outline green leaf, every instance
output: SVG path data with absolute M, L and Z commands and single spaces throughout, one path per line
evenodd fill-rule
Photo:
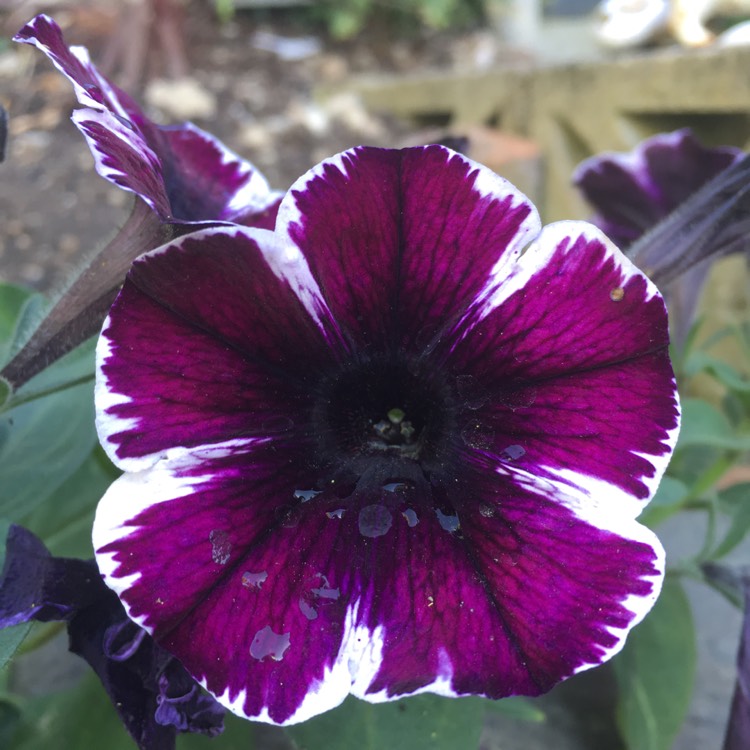
M 38 374 L 14 394 L 8 407 L 12 408 L 17 405 L 40 399 L 87 381 L 94 379 L 96 338 L 91 338 Z
M 0 515 L 13 521 L 17 521 L 43 503 L 58 488 L 75 473 L 91 452 L 96 441 L 94 424 L 93 383 L 88 382 L 16 407 L 0 415 Z
M 22 519 L 22 525 L 32 529 L 44 542 L 54 556 L 88 558 L 93 556 L 91 533 L 93 520 L 98 502 L 119 472 L 111 463 L 101 448 L 97 446 L 75 473 L 51 494 L 43 505 Z
M 654 609 L 630 635 L 623 651 L 614 659 L 613 664 L 619 690 L 617 721 L 622 736 L 629 750 L 669 750 L 682 725 L 690 703 L 695 673 L 695 635 L 690 605 L 679 581 L 668 576 Z
M 726 362 L 703 351 L 696 351 L 691 354 L 686 363 L 685 367 L 687 375 L 692 376 L 704 371 L 711 375 L 730 390 L 742 392 L 750 392 L 750 380 L 744 377 L 734 368 Z
M 728 488 L 720 492 L 718 496 L 721 508 L 730 514 L 731 520 L 730 526 L 723 540 L 712 553 L 711 557 L 715 559 L 721 558 L 730 552 L 742 542 L 750 530 L 750 483 L 742 483 Z
M 740 506 L 750 505 L 750 482 L 741 482 L 730 486 L 722 490 L 718 493 L 718 497 L 722 510 L 729 513 L 736 512 Z
M 4 408 L 9 400 L 12 394 L 13 390 L 11 384 L 4 377 L 0 376 L 0 411 L 4 410 Z
M 13 702 L 0 696 L 0 747 L 9 748 L 13 736 L 21 720 L 21 711 Z
M 678 512 L 689 495 L 689 490 L 685 483 L 671 476 L 664 476 L 662 479 L 655 495 L 640 518 L 640 522 L 652 528 Z
M 19 316 L 27 299 L 32 295 L 32 291 L 13 285 L 0 282 L 0 364 L 4 364 L 7 359 L 16 328 Z
M 42 321 L 49 302 L 43 295 L 36 293 L 26 295 L 14 320 L 13 328 L 9 336 L 4 339 L 5 345 L 2 352 L 3 357 L 0 361 L 4 362 L 10 359 L 23 345 Z
M 135 750 L 135 744 L 122 725 L 103 688 L 91 671 L 86 675 L 75 689 L 29 700 L 26 704 L 22 720 L 9 750 L 58 750 L 65 748 L 85 750 L 106 747 L 106 750 Z
M 750 450 L 750 435 L 737 435 L 734 429 L 722 412 L 704 400 L 692 398 L 682 400 L 682 424 L 676 450 L 683 449 L 690 446 L 700 446 L 715 447 L 741 451 Z
M 0 629 L 0 669 L 5 668 L 7 664 L 11 661 L 26 638 L 31 628 L 31 623 L 23 623 L 10 627 Z
M 412 750 L 475 750 L 479 744 L 486 701 L 475 698 L 451 699 L 426 694 L 387 703 L 373 704 L 350 697 L 338 708 L 302 724 L 290 727 L 286 730 L 301 750 L 384 750 L 388 748 L 408 748 Z
M 535 723 L 541 723 L 546 721 L 546 714 L 532 700 L 521 697 L 509 697 L 504 699 L 495 701 L 491 700 L 485 700 L 484 703 L 487 711 L 503 715 L 507 717 Z

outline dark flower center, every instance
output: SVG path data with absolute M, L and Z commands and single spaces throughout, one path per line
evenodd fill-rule
M 396 358 L 382 358 L 347 365 L 325 378 L 320 384 L 313 415 L 313 433 L 317 448 L 316 462 L 323 475 L 323 483 L 343 474 L 347 481 L 357 483 L 364 474 L 375 474 L 377 483 L 388 483 L 416 473 L 429 475 L 438 470 L 447 448 L 455 419 L 454 399 L 447 383 L 437 372 L 423 372 L 418 368 Z
M 415 438 L 416 430 L 411 421 L 407 419 L 404 411 L 399 408 L 394 408 L 388 411 L 386 419 L 380 421 L 373 425 L 373 430 L 377 437 L 370 442 L 374 449 L 387 449 L 393 446 L 400 446 L 404 453 L 409 452 L 409 446 L 413 447 L 415 455 L 418 455 L 417 444 Z

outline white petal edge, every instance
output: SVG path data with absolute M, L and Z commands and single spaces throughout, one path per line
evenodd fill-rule
M 518 291 L 527 287 L 536 272 L 544 270 L 557 252 L 569 253 L 578 238 L 583 237 L 587 242 L 598 241 L 606 248 L 605 259 L 612 258 L 620 274 L 620 285 L 624 286 L 633 278 L 642 278 L 646 284 L 644 303 L 661 296 L 656 286 L 594 225 L 580 221 L 561 221 L 545 226 L 537 238 L 515 262 L 515 268 L 502 268 L 507 274 L 506 279 L 496 286 L 495 291 L 487 295 L 479 315 L 480 320 Z M 654 455 L 633 451 L 632 453 L 645 459 L 654 467 L 653 477 L 638 477 L 646 486 L 650 494 L 647 499 L 638 499 L 616 486 L 599 479 L 567 469 L 552 468 L 540 464 L 539 469 L 559 477 L 564 484 L 578 488 L 596 504 L 601 496 L 609 497 L 608 503 L 618 503 L 629 508 L 628 512 L 633 518 L 640 514 L 655 493 L 671 458 L 679 433 L 680 404 L 676 381 L 672 378 L 674 404 L 677 411 L 677 425 L 668 432 L 662 443 L 665 448 L 664 454 Z M 468 335 L 473 326 L 467 324 L 463 333 L 464 337 Z M 570 240 L 564 250 L 557 249 L 564 240 Z
M 546 480 L 516 467 L 512 471 L 502 468 L 497 470 L 500 475 L 512 474 L 515 480 L 527 489 L 550 499 L 567 508 L 581 521 L 595 528 L 609 532 L 626 540 L 641 543 L 653 549 L 655 573 L 640 579 L 651 583 L 651 592 L 644 596 L 630 594 L 619 603 L 633 614 L 633 618 L 625 628 L 608 627 L 607 630 L 619 640 L 610 648 L 603 648 L 600 661 L 579 665 L 572 674 L 600 665 L 608 660 L 622 649 L 628 634 L 651 610 L 661 591 L 665 572 L 665 551 L 656 534 L 647 527 L 637 521 L 636 516 L 643 506 L 643 502 L 624 504 L 613 494 L 621 491 L 601 481 L 601 492 L 591 496 L 585 493 L 577 493 L 575 489 L 561 485 L 553 480 Z
M 511 209 L 523 203 L 529 207 L 530 212 L 509 244 L 502 252 L 491 272 L 491 280 L 487 287 L 493 288 L 497 285 L 495 279 L 504 277 L 504 267 L 512 263 L 521 253 L 523 249 L 540 231 L 541 221 L 535 206 L 524 194 L 508 181 L 485 166 L 443 146 L 433 145 L 421 147 L 424 150 L 439 150 L 443 152 L 446 164 L 453 159 L 460 159 L 471 169 L 467 178 L 476 174 L 473 190 L 486 200 L 502 201 L 511 196 Z M 310 183 L 317 178 L 325 179 L 324 172 L 333 167 L 346 177 L 357 172 L 357 164 L 363 151 L 370 147 L 355 147 L 327 159 L 315 166 L 293 184 L 279 207 L 276 232 L 288 234 L 290 225 L 304 225 L 301 212 L 298 207 L 295 192 L 308 192 Z
M 127 119 L 127 114 L 120 102 L 117 94 L 110 83 L 102 76 L 91 62 L 88 50 L 84 47 L 76 45 L 69 46 L 65 43 L 64 36 L 57 23 L 49 16 L 45 14 L 38 14 L 24 28 L 31 28 L 35 35 L 25 39 L 13 39 L 20 43 L 29 44 L 36 47 L 43 52 L 54 66 L 73 86 L 76 97 L 79 103 L 87 107 L 91 107 L 99 111 L 107 109 L 107 105 L 99 102 L 91 96 L 88 90 L 65 71 L 63 66 L 56 58 L 56 54 L 51 47 L 40 40 L 38 26 L 43 23 L 50 26 L 52 35 L 59 33 L 62 38 L 62 43 L 71 55 L 79 61 L 99 87 L 107 98 L 113 110 Z M 42 36 L 47 32 L 41 32 Z
M 71 118 L 86 140 L 95 161 L 95 168 L 98 174 L 122 189 L 138 195 L 156 212 L 162 214 L 153 197 L 136 191 L 122 182 L 131 175 L 104 163 L 106 158 L 113 158 L 109 150 L 102 150 L 101 145 L 97 139 L 86 132 L 85 126 L 87 122 L 93 122 L 101 126 L 111 135 L 119 139 L 126 149 L 136 154 L 141 161 L 148 162 L 148 166 L 158 177 L 157 181 L 162 187 L 162 197 L 166 206 L 169 207 L 168 199 L 164 191 L 161 160 L 145 142 L 140 134 L 123 123 L 109 111 L 81 108 L 73 111 Z
M 98 504 L 92 531 L 92 539 L 97 564 L 107 586 L 120 596 L 139 580 L 140 574 L 120 576 L 115 572 L 119 566 L 113 553 L 104 553 L 99 551 L 108 544 L 125 539 L 140 527 L 133 523 L 133 519 L 146 510 L 161 503 L 188 496 L 198 491 L 201 485 L 216 478 L 212 471 L 196 476 L 177 476 L 179 472 L 198 467 L 207 461 L 247 451 L 265 441 L 257 439 L 244 439 L 193 448 L 173 448 L 165 452 L 155 465 L 140 471 L 125 473 L 111 484 Z M 147 616 L 134 616 L 124 600 L 123 602 L 129 617 L 150 633 L 154 630 L 149 624 Z
M 252 164 L 227 147 L 224 143 L 209 133 L 189 122 L 173 126 L 163 126 L 159 129 L 167 133 L 187 131 L 211 144 L 219 152 L 221 164 L 225 166 L 235 164 L 240 168 L 240 174 L 247 179 L 244 185 L 234 194 L 224 210 L 224 214 L 233 215 L 251 208 L 259 212 L 266 209 L 281 197 L 283 193 L 271 190 L 267 181 L 260 171 Z
M 536 238 L 529 246 L 492 295 L 488 296 L 482 314 L 483 318 L 517 291 L 527 287 L 537 272 L 545 270 L 554 256 L 559 252 L 566 254 L 572 251 L 578 239 L 582 238 L 588 243 L 596 242 L 604 246 L 606 252 L 604 258 L 614 260 L 615 268 L 620 272 L 620 285 L 624 287 L 632 278 L 642 278 L 646 284 L 644 303 L 661 294 L 656 287 L 615 245 L 602 231 L 592 224 L 582 221 L 565 220 L 553 223 L 544 227 Z M 562 242 L 566 242 L 566 249 L 561 249 Z

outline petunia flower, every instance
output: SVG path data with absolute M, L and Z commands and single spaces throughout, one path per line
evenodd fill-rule
M 0 581 L 0 628 L 32 621 L 66 621 L 70 640 L 70 650 L 86 660 L 99 677 L 127 730 L 142 750 L 168 750 L 175 747 L 176 732 L 197 732 L 214 736 L 222 732 L 224 710 L 209 696 L 204 693 L 174 657 L 155 644 L 152 638 L 128 618 L 119 600 L 104 584 L 93 561 L 52 557 L 41 541 L 29 531 L 19 526 L 11 526 L 8 536 L 5 563 Z
M 104 178 L 137 196 L 133 212 L 116 237 L 88 260 L 87 265 L 53 307 L 26 344 L 3 369 L 1 375 L 13 386 L 18 388 L 46 366 L 97 332 L 133 258 L 197 227 L 229 223 L 272 229 L 282 194 L 271 190 L 259 171 L 206 132 L 189 123 L 176 126 L 160 126 L 150 120 L 132 98 L 98 72 L 84 47 L 66 47 L 60 27 L 47 15 L 38 15 L 13 38 L 17 42 L 33 45 L 46 54 L 58 70 L 72 82 L 80 106 L 71 117 L 85 137 L 93 155 L 97 172 Z
M 59 71 L 70 80 L 81 108 L 74 110 L 72 119 L 86 139 L 94 157 L 97 173 L 114 184 L 137 195 L 165 222 L 195 225 L 224 221 L 273 228 L 281 194 L 271 190 L 262 174 L 215 138 L 191 123 L 174 126 L 160 126 L 151 121 L 131 97 L 104 77 L 91 62 L 88 51 L 80 46 L 67 47 L 60 28 L 53 19 L 43 14 L 36 17 L 15 35 L 14 41 L 32 45 L 45 53 Z
M 673 321 L 678 325 L 677 339 L 683 338 L 692 319 L 709 267 L 717 257 L 747 249 L 747 210 L 750 165 L 743 160 L 743 151 L 733 147 L 705 147 L 688 128 L 659 135 L 643 140 L 631 153 L 604 153 L 587 159 L 578 166 L 573 175 L 573 182 L 596 211 L 592 220 L 641 268 L 645 270 L 665 294 Z
M 659 594 L 664 554 L 654 534 L 634 520 L 655 490 L 675 443 L 679 416 L 664 304 L 655 287 L 593 225 L 563 221 L 540 230 L 539 214 L 523 195 L 499 176 L 440 145 L 402 150 L 358 148 L 327 160 L 296 182 L 282 202 L 276 232 L 238 227 L 212 227 L 168 244 L 136 260 L 107 319 L 98 346 L 97 421 L 101 442 L 124 473 L 101 499 L 94 526 L 94 547 L 101 572 L 133 618 L 225 706 L 245 717 L 282 724 L 299 722 L 340 704 L 349 693 L 375 703 L 427 691 L 447 696 L 541 694 L 560 680 L 610 659 Z

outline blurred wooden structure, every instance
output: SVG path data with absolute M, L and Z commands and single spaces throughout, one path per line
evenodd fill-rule
M 510 147 L 503 156 L 495 151 L 489 166 L 510 179 L 539 206 L 545 222 L 590 217 L 591 211 L 571 185 L 572 171 L 584 158 L 607 150 L 626 151 L 650 135 L 689 126 L 705 144 L 750 147 L 750 47 L 686 50 L 674 48 L 603 61 L 475 72 L 436 73 L 394 78 L 362 78 L 351 84 L 370 110 L 390 113 L 413 122 L 416 128 L 439 125 L 454 135 L 487 125 L 506 134 L 530 140 L 538 150 L 522 152 L 515 164 Z M 706 322 L 703 331 L 705 337 L 731 323 L 750 319 L 747 264 L 744 256 L 734 256 L 715 264 L 701 306 Z M 721 342 L 713 352 L 733 362 L 736 342 Z
M 609 60 L 531 68 L 506 68 L 477 72 L 436 73 L 394 78 L 359 78 L 351 84 L 369 109 L 409 119 L 418 126 L 439 124 L 457 131 L 467 126 L 491 125 L 511 134 L 534 140 L 540 148 L 543 175 L 538 193 L 532 195 L 548 220 L 586 216 L 588 211 L 569 185 L 573 168 L 585 157 L 607 150 L 627 150 L 649 135 L 689 125 L 707 145 L 733 144 L 744 148 L 750 145 L 750 47 L 685 51 L 677 48 Z

